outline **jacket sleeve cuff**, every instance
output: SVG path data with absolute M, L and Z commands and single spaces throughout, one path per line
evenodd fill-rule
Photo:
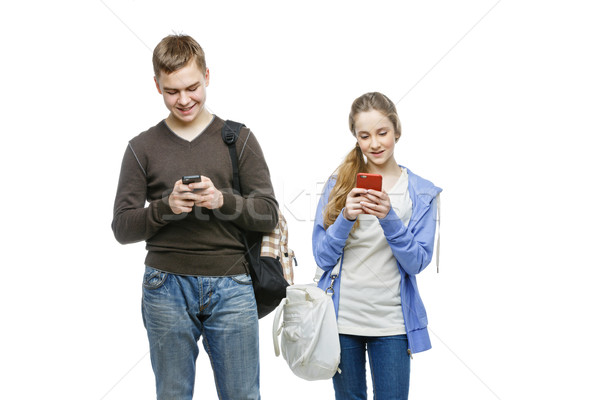
M 386 216 L 382 219 L 380 219 L 380 224 L 383 230 L 386 237 L 395 236 L 404 234 L 407 229 L 392 207 Z
M 333 225 L 328 228 L 328 231 L 333 238 L 336 239 L 346 241 L 350 232 L 356 221 L 346 219 L 343 214 L 343 208 Z

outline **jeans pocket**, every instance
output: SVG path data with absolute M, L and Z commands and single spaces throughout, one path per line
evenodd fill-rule
M 146 266 L 146 269 L 144 274 L 143 283 L 143 287 L 147 289 L 152 290 L 160 288 L 164 283 L 168 277 L 168 273 Z
M 253 283 L 249 274 L 239 274 L 241 275 L 237 275 L 231 276 L 231 279 L 235 282 L 241 285 L 250 285 Z

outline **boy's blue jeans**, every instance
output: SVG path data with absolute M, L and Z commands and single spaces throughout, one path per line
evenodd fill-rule
M 259 388 L 259 358 L 258 317 L 250 275 L 241 275 L 222 277 L 185 276 L 172 274 L 146 267 L 143 283 L 142 313 L 149 340 L 151 361 L 155 376 L 158 399 L 191 400 L 193 396 L 196 360 L 199 353 L 198 340 L 202 336 L 204 347 L 210 359 L 219 399 L 260 399 Z M 211 397 L 206 392 L 202 397 Z
M 408 353 L 408 343 L 406 335 L 379 337 L 368 337 L 340 334 L 341 360 L 339 367 L 341 372 L 336 373 L 333 378 L 336 400 L 367 400 L 366 363 L 365 353 L 368 354 L 373 386 L 374 400 L 404 400 L 408 398 L 410 375 L 410 357 Z

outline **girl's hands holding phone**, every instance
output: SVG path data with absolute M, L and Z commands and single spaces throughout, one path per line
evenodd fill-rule
M 381 191 L 381 192 L 369 189 L 367 194 L 365 195 L 366 201 L 361 202 L 362 207 L 365 214 L 373 215 L 380 219 L 385 218 L 389 212 L 391 208 L 391 203 L 388 195 L 385 191 Z
M 384 191 L 381 192 L 370 189 L 355 188 L 350 191 L 347 197 L 345 207 L 343 211 L 344 217 L 349 220 L 354 220 L 361 214 L 373 215 L 380 219 L 385 217 L 389 212 L 391 205 L 388 194 Z

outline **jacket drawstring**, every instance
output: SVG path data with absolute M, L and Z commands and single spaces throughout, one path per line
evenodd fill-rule
M 437 208 L 436 227 L 435 243 L 436 247 L 436 261 L 437 273 L 439 273 L 439 262 L 440 242 L 440 221 L 441 217 L 440 212 L 441 212 L 441 208 L 440 199 L 441 201 L 440 193 L 438 193 L 436 197 Z

